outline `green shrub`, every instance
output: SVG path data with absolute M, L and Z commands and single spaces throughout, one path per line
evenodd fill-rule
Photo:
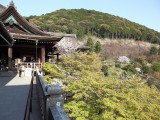
M 147 80 L 147 82 L 148 86 L 152 86 L 156 80 L 155 78 L 151 78 Z
M 44 77 L 47 84 L 51 84 L 52 83 L 52 79 L 54 78 L 58 78 L 63 79 L 64 77 L 64 75 L 59 71 L 57 69 L 54 64 L 50 63 L 48 63 L 46 62 L 43 66 L 43 70 L 44 70 L 46 75 Z
M 148 56 L 147 60 L 149 60 L 147 61 L 151 63 L 160 61 L 160 56 L 158 55 L 151 55 L 149 56 Z
M 134 65 L 135 68 L 141 68 L 142 66 L 139 62 L 135 62 Z
M 102 71 L 106 77 L 107 75 L 108 77 L 108 66 L 107 65 L 103 65 L 102 67 Z
M 157 55 L 159 50 L 155 47 L 151 47 L 150 52 L 151 55 Z
M 145 65 L 145 66 L 142 67 L 142 70 L 144 74 L 146 74 L 150 72 L 151 70 L 151 68 Z
M 95 44 L 95 51 L 96 53 L 100 53 L 102 50 L 102 46 L 100 42 L 98 40 Z
M 140 57 L 139 57 L 137 61 L 143 66 L 147 64 L 147 57 L 146 56 L 142 56 Z
M 154 71 L 160 71 L 160 62 L 156 62 L 154 63 L 153 64 L 152 68 L 153 70 Z
M 131 73 L 135 74 L 137 73 L 137 71 L 131 64 L 127 64 L 129 65 L 126 65 L 123 69 L 129 72 L 133 72 Z
M 100 60 L 105 61 L 109 58 L 107 57 L 109 56 L 105 55 L 101 57 L 103 58 Z
M 115 67 L 120 68 L 121 68 L 121 64 L 120 63 L 116 63 L 115 66 Z

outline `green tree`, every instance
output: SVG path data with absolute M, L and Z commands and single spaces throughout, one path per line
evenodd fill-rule
M 157 62 L 153 63 L 152 69 L 155 71 L 160 71 L 160 62 Z
M 95 43 L 95 51 L 96 53 L 100 53 L 102 49 L 101 43 L 98 41 Z
M 145 75 L 146 74 L 150 72 L 151 70 L 151 68 L 145 65 L 142 67 L 142 70 Z
M 136 74 L 137 72 L 135 68 L 133 68 L 135 67 L 130 64 L 129 64 L 127 65 L 123 68 L 123 69 L 129 72 L 133 72 L 131 73 Z
M 143 80 L 131 80 L 125 81 L 105 79 L 103 78 L 100 70 L 101 64 L 100 60 L 96 54 L 86 55 L 80 53 L 79 55 L 76 54 L 62 58 L 65 66 L 69 66 L 74 70 L 81 71 L 79 77 L 73 78 L 69 78 L 65 80 L 66 85 L 64 90 L 70 95 L 65 105 L 65 109 L 69 114 L 70 118 L 78 120 L 87 120 L 89 119 L 100 120 L 113 119 L 111 120 L 124 119 L 128 120 L 141 119 L 156 119 L 158 120 L 160 116 L 159 112 L 160 108 L 159 102 L 160 102 L 159 96 L 160 94 L 155 88 L 151 88 L 146 85 Z M 79 66 L 79 69 L 76 69 L 76 65 Z
M 89 47 L 89 51 L 92 52 L 94 51 L 94 44 L 92 38 L 88 38 L 86 46 L 87 45 Z
M 157 55 L 159 50 L 155 47 L 151 47 L 150 52 L 151 55 Z
M 78 38 L 82 38 L 86 35 L 92 35 L 96 36 L 100 38 L 107 38 L 105 37 L 112 38 L 120 39 L 123 38 L 129 39 L 142 40 L 147 41 L 153 43 L 159 43 L 160 41 L 160 33 L 150 29 L 146 27 L 130 21 L 126 19 L 116 16 L 111 15 L 106 13 L 99 12 L 94 10 L 76 9 L 68 10 L 62 9 L 54 12 L 39 16 L 31 16 L 29 17 L 32 21 L 35 24 L 41 27 L 46 30 L 54 32 L 58 32 L 69 33 L 76 33 Z M 56 28 L 53 27 L 55 26 Z
M 62 78 L 60 79 L 64 78 L 64 75 L 59 72 L 53 63 L 45 63 L 43 66 L 43 70 L 44 70 L 46 75 L 45 75 L 44 79 L 45 78 L 46 83 L 51 84 L 53 84 L 51 82 L 53 78 Z
M 107 77 L 103 77 L 101 70 L 102 66 L 101 61 L 98 55 L 94 53 L 90 54 L 80 53 L 75 53 L 73 54 L 61 55 L 61 63 L 56 66 L 64 70 L 65 70 L 66 74 L 70 74 L 63 79 L 64 89 L 66 97 L 66 102 L 64 106 L 66 111 L 71 119 L 76 120 L 105 120 L 109 119 L 114 120 L 133 120 L 137 119 L 146 120 L 159 120 L 160 116 L 159 112 L 160 110 L 160 93 L 154 86 L 150 87 L 142 80 L 128 80 L 124 81 L 118 80 L 111 80 Z M 48 64 L 46 68 L 47 73 L 51 73 L 52 75 L 56 75 L 58 71 L 56 69 L 53 65 Z M 51 70 L 54 69 L 54 71 Z
M 106 77 L 107 75 L 108 77 L 109 72 L 108 71 L 108 66 L 107 65 L 103 65 L 102 67 L 102 71 Z

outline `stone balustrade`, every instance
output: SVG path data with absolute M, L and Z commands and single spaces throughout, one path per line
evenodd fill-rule
M 63 108 L 64 100 L 63 95 L 63 91 L 61 87 L 57 85 L 47 85 L 44 80 L 43 78 L 37 70 L 37 72 L 36 78 L 37 84 L 38 92 L 40 100 L 41 110 L 42 110 L 43 118 L 45 120 L 70 120 L 66 113 L 65 112 Z

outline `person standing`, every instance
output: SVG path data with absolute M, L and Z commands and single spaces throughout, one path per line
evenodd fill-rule
M 19 77 L 21 77 L 22 73 L 23 71 L 25 75 L 25 67 L 21 65 L 19 69 Z
M 19 77 L 21 77 L 22 71 L 21 72 L 22 66 L 20 64 L 19 69 Z

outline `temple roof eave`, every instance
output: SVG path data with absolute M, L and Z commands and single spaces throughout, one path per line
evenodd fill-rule
M 16 39 L 22 39 L 29 40 L 33 40 L 37 41 L 35 40 L 42 41 L 48 41 L 46 40 L 54 41 L 58 41 L 62 39 L 64 37 L 60 36 L 59 37 L 55 36 L 45 36 L 35 35 L 21 34 L 14 33 L 10 33 L 13 38 Z
M 1 37 L 6 41 L 9 46 L 12 46 L 14 42 L 14 39 L 13 38 L 9 33 L 2 22 L 0 20 L 0 29 L 1 27 L 0 31 Z M 1 33 L 2 33 L 2 34 L 1 35 Z
M 14 6 L 10 6 L 0 14 L 0 19 L 2 22 L 6 22 L 5 21 L 9 16 L 13 15 L 20 24 L 24 26 L 23 27 L 29 31 L 30 32 L 34 34 L 45 36 L 47 36 L 48 35 L 49 37 L 49 34 L 45 32 L 40 30 L 30 23 L 23 17 L 18 13 Z

